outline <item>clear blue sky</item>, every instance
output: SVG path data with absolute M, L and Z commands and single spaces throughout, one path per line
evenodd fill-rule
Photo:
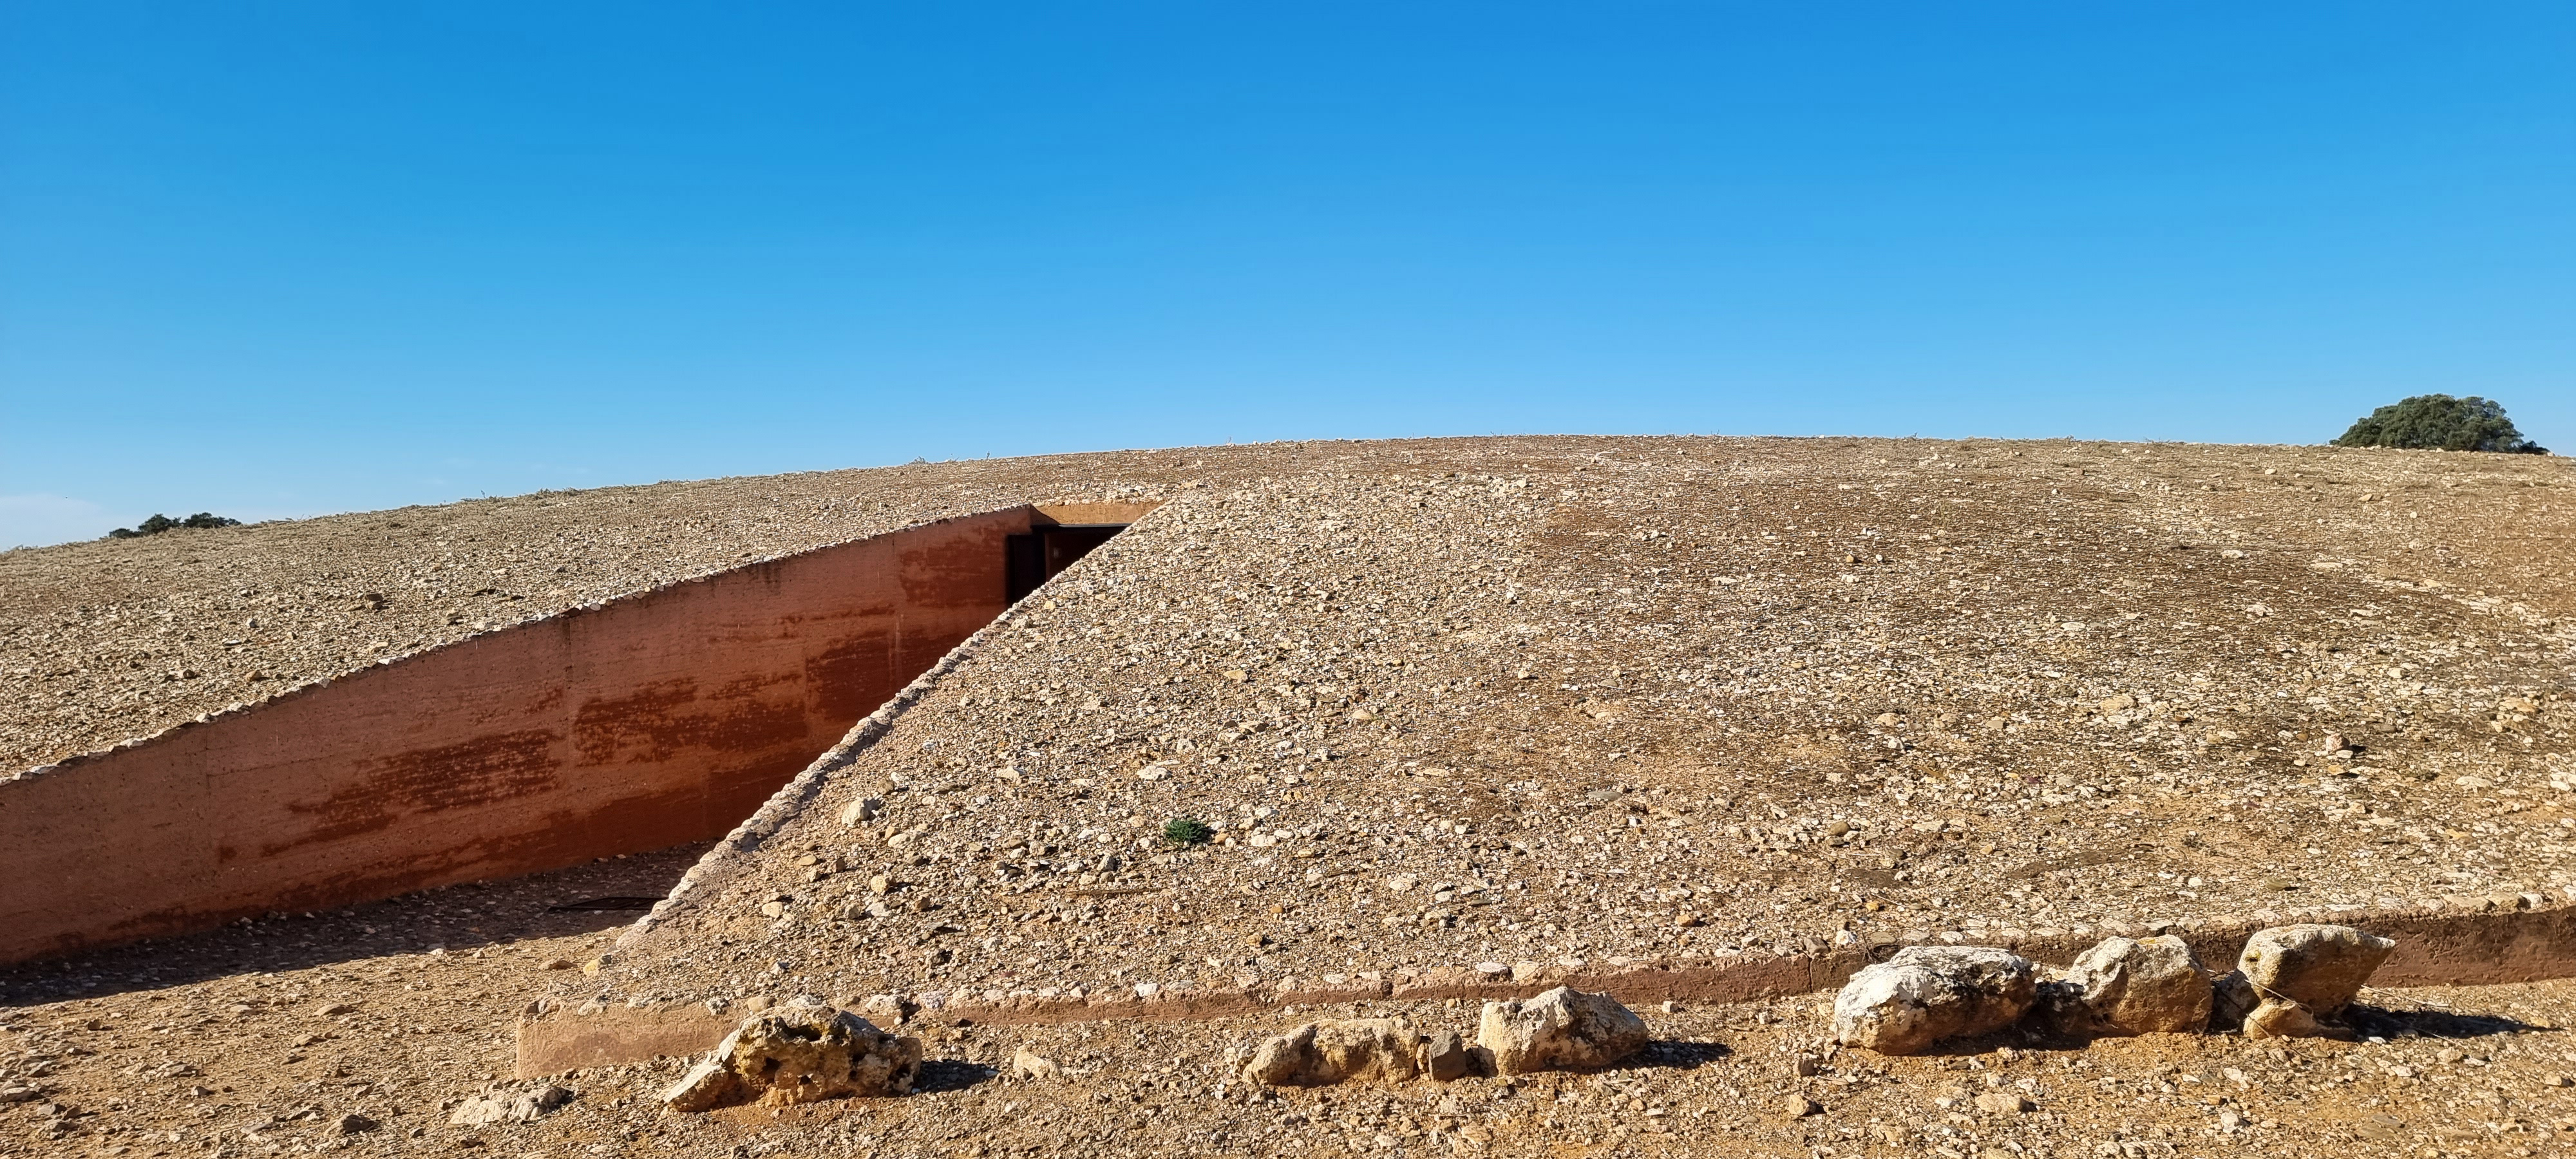
M 2572 4 L 1253 4 L 1055 6 L 14 2 L 0 19 L 0 544 L 89 537 L 157 510 L 263 518 L 563 487 L 1048 451 L 1296 438 L 1531 432 L 1860 433 L 2319 442 L 2377 403 L 2428 390 L 2496 396 L 2537 440 L 2576 451 L 2576 11 Z

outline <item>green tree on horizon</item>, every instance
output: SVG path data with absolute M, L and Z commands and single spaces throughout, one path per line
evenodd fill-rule
M 2331 442 L 2335 446 L 2549 454 L 2546 449 L 2522 436 L 2510 421 L 2500 403 L 2476 396 L 2457 398 L 2443 393 L 2410 397 L 2372 411 Z
M 176 519 L 157 513 L 138 524 L 136 528 L 115 528 L 108 533 L 111 538 L 134 538 L 159 534 L 170 530 L 183 528 L 198 529 L 240 526 L 240 520 L 217 516 L 204 511 L 181 519 Z

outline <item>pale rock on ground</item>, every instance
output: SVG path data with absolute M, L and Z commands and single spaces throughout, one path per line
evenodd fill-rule
M 1061 1069 L 1053 1060 L 1032 1052 L 1024 1047 L 1014 1052 L 1011 1065 L 1012 1078 L 1023 1081 L 1052 1081 L 1062 1078 Z
M 2112 938 L 2094 946 L 2076 959 L 2063 978 L 2080 992 L 2080 1002 L 2094 1033 L 2129 1034 L 2203 1032 L 2210 1026 L 2213 994 L 2210 976 L 2181 937 L 2159 936 L 2144 939 Z
M 540 1083 L 531 1088 L 516 1091 L 505 1088 L 494 1088 L 464 1101 L 451 1114 L 450 1123 L 463 1126 L 483 1126 L 515 1122 L 532 1122 L 570 1102 L 577 1094 L 572 1089 L 552 1083 Z
M 2351 1001 L 2397 945 L 2395 941 L 2346 926 L 2303 924 L 2264 929 L 2251 936 L 2240 955 L 2238 968 L 2258 994 L 2268 999 L 2287 999 L 2322 1017 L 2330 1017 Z
M 1487 1002 L 1482 1009 L 1476 1044 L 1491 1055 L 1496 1074 L 1511 1075 L 1547 1070 L 1590 1070 L 1609 1066 L 1631 1056 L 1649 1041 L 1644 1021 L 1607 994 L 1581 992 L 1561 986 L 1525 1000 Z
M 909 1094 L 920 1070 L 924 1047 L 918 1038 L 888 1034 L 857 1015 L 819 1004 L 794 1003 L 752 1015 L 663 1096 L 675 1110 L 701 1111 L 745 1101 L 782 1106 L 839 1098 Z
M 1907 947 L 1886 962 L 1862 968 L 1838 994 L 1832 1006 L 1836 1040 L 1891 1056 L 1922 1053 L 1943 1041 L 1989 1033 L 2010 1026 L 2031 1009 L 2037 997 L 2037 976 L 2034 964 L 2004 950 L 1982 947 Z
M 1308 1022 L 1283 1035 L 1266 1040 L 1259 1045 L 1243 1071 L 1249 1080 L 1272 1086 L 1319 1086 L 1350 1082 L 1405 1082 L 1421 1074 L 1424 1037 L 1403 1019 L 1358 1019 Z

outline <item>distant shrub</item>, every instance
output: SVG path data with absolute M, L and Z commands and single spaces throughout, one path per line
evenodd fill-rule
M 1162 831 L 1166 840 L 1179 844 L 1197 844 L 1211 840 L 1215 834 L 1213 828 L 1205 822 L 1194 818 L 1176 817 L 1167 821 Z
M 2547 454 L 2546 449 L 2524 438 L 2507 417 L 2500 403 L 2475 396 L 2457 398 L 2439 393 L 2406 398 L 2395 404 L 2379 407 L 2332 442 L 2337 446 Z
M 155 535 L 178 528 L 204 529 L 239 526 L 242 521 L 201 512 L 179 519 L 175 519 L 156 513 L 133 528 L 117 528 L 109 532 L 110 537 L 123 539 Z

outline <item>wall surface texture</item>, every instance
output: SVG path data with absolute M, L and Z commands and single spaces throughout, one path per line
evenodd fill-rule
M 1004 609 L 1004 538 L 1046 518 L 1026 507 L 947 521 L 756 565 L 476 637 L 128 746 L 0 783 L 0 962 L 209 927 L 245 914 L 343 905 L 456 882 L 511 876 L 722 835 L 868 713 Z

